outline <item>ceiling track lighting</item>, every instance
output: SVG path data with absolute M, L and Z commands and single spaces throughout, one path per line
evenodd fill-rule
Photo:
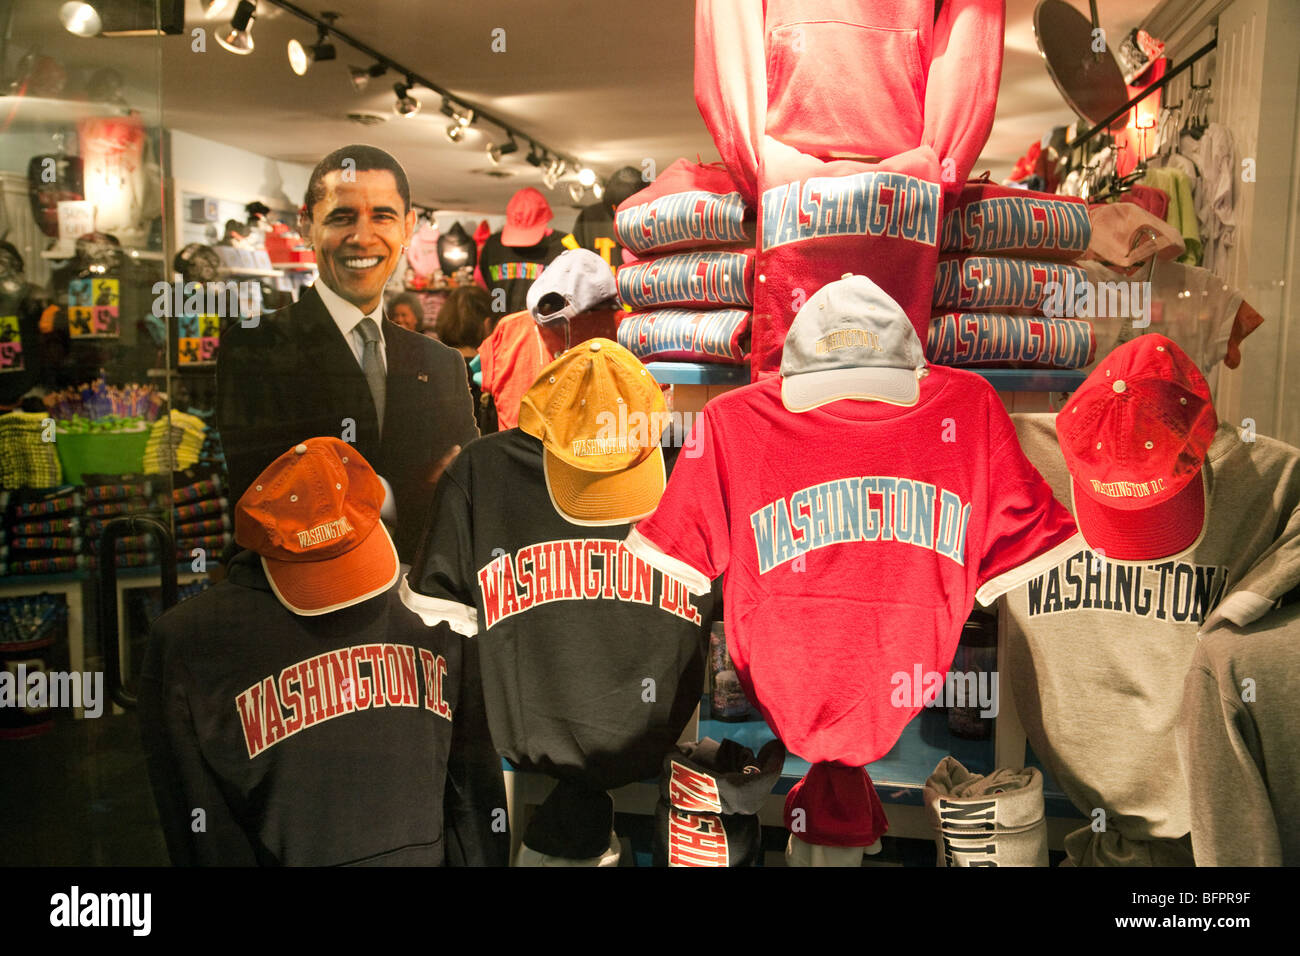
M 254 51 L 254 43 L 251 33 L 252 26 L 256 13 L 256 4 L 248 0 L 240 0 L 231 21 L 230 29 L 226 34 L 217 36 L 217 42 L 227 51 L 240 55 L 248 55 Z
M 340 14 L 324 11 L 321 16 L 326 23 L 317 25 L 317 33 L 316 42 L 307 48 L 296 38 L 287 42 L 287 53 L 290 65 L 294 73 L 300 76 L 304 75 L 313 63 L 334 60 L 336 56 L 336 50 L 333 44 L 328 41 L 328 31 Z
M 586 191 L 584 186 L 577 182 L 569 183 L 569 194 L 573 202 L 578 203 L 582 201 Z
M 367 68 L 361 67 L 349 67 L 351 83 L 355 91 L 359 93 L 366 89 L 370 80 L 384 75 L 387 71 L 387 67 L 381 63 L 376 63 Z
M 230 0 L 201 0 L 201 5 L 203 9 L 205 19 L 212 20 L 219 18 L 231 5 Z
M 599 181 L 597 181 L 592 184 L 591 190 L 592 188 L 593 197 L 598 201 L 602 200 L 604 193 L 604 185 Z
M 503 156 L 513 153 L 518 151 L 519 147 L 514 139 L 513 135 L 508 134 L 508 138 L 506 142 L 498 144 L 489 144 L 486 149 L 489 159 L 494 166 L 500 165 Z
M 102 20 L 98 11 L 91 4 L 83 2 L 66 2 L 61 6 L 59 14 L 60 21 L 68 32 L 78 36 L 87 37 L 97 36 L 102 31 Z
M 421 108 L 421 104 L 419 100 L 410 95 L 410 90 L 415 84 L 411 78 L 407 77 L 406 82 L 399 82 L 394 85 L 394 91 L 397 97 L 394 107 L 396 114 L 405 118 L 409 118 L 417 114 Z
M 286 0 L 267 0 L 271 5 L 316 27 L 315 42 L 308 46 L 298 40 L 290 41 L 286 51 L 295 74 L 304 75 L 313 62 L 337 59 L 336 41 L 373 61 L 370 67 L 348 66 L 349 80 L 357 93 L 366 91 L 371 81 L 392 71 L 405 79 L 392 87 L 396 96 L 392 112 L 406 119 L 419 114 L 422 103 L 412 95 L 412 89 L 419 84 L 442 97 L 441 112 L 452 120 L 445 131 L 449 141 L 460 143 L 466 139 L 465 131 L 476 123 L 501 128 L 506 140 L 485 146 L 491 164 L 499 165 L 504 156 L 521 151 L 521 142 L 528 143 L 527 162 L 540 170 L 544 184 L 554 190 L 566 173 L 576 173 L 579 185 L 599 195 L 600 186 L 593 171 L 571 159 L 561 157 L 497 117 L 465 104 L 434 82 L 411 71 L 358 38 L 335 28 L 336 13 L 324 12 L 315 16 Z M 252 26 L 258 11 L 256 0 L 198 0 L 205 17 L 214 20 L 224 17 L 233 6 L 229 31 L 216 37 L 223 48 L 242 56 L 253 52 Z M 60 14 L 68 29 L 97 30 L 90 17 L 99 16 L 91 2 L 65 2 Z

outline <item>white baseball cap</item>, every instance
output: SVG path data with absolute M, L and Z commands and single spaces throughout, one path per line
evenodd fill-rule
M 596 253 L 586 249 L 571 249 L 562 253 L 545 266 L 541 274 L 528 289 L 526 304 L 535 321 L 543 325 L 574 317 L 617 295 L 617 284 L 610 266 Z M 540 314 L 538 310 L 544 304 L 551 308 L 546 314 Z
M 902 406 L 915 405 L 919 398 L 919 380 L 926 367 L 924 349 L 908 316 L 896 302 L 866 276 L 847 274 L 816 291 L 797 313 L 785 340 L 781 367 L 783 404 L 789 411 L 802 412 L 842 399 L 875 400 Z

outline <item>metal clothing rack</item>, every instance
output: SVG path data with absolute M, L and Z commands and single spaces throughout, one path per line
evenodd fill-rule
M 1113 112 L 1103 120 L 1075 138 L 1067 145 L 1071 152 L 1081 147 L 1098 134 L 1109 130 L 1110 126 L 1140 102 L 1166 86 L 1175 78 L 1217 47 L 1217 33 L 1216 36 L 1190 55 L 1175 67 L 1166 72 L 1162 77 Z

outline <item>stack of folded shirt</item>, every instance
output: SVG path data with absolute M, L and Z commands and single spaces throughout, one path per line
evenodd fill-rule
M 1079 369 L 1089 364 L 1096 344 L 1089 321 L 1066 317 L 1065 303 L 1089 277 L 1074 261 L 1087 249 L 1091 233 L 1086 203 L 1076 199 L 973 181 L 964 188 L 955 207 L 944 215 L 941 239 L 942 254 L 936 272 L 932 319 L 926 350 L 929 362 L 954 366 Z
M 49 574 L 78 570 L 82 565 L 81 556 L 84 530 L 79 516 L 83 503 L 81 493 L 73 486 L 62 486 L 57 488 L 16 490 L 11 497 L 10 506 L 5 509 L 5 546 L 9 549 L 3 558 L 4 574 Z
M 194 549 L 200 549 L 205 557 L 215 560 L 232 540 L 229 500 L 223 494 L 223 483 L 217 474 L 195 479 L 181 485 L 179 476 L 172 492 L 173 514 L 177 560 L 185 564 L 195 559 Z
M 160 418 L 151 425 L 144 455 L 144 472 L 150 474 L 166 473 L 188 468 L 197 463 L 204 447 L 206 424 L 196 416 L 172 409 L 168 417 Z
M 615 235 L 626 250 L 624 264 L 617 273 L 621 301 L 633 311 L 620 321 L 617 340 L 644 361 L 666 360 L 739 364 L 747 361 L 755 260 L 753 217 L 723 166 L 694 164 L 681 159 L 671 165 L 651 185 L 620 204 L 615 217 Z
M 9 488 L 47 488 L 57 486 L 62 482 L 62 472 L 54 441 L 45 440 L 52 436 L 44 424 L 50 417 L 44 413 L 15 411 L 0 416 L 0 485 Z
M 86 483 L 82 490 L 85 504 L 82 524 L 86 538 L 87 557 L 83 565 L 88 568 L 98 567 L 104 527 L 112 519 L 132 515 L 146 515 L 161 519 L 158 497 L 163 490 L 158 482 L 140 476 L 128 475 L 88 475 L 83 476 Z M 159 557 L 158 543 L 153 537 L 142 533 L 117 537 L 114 547 L 115 567 L 140 567 L 157 565 Z

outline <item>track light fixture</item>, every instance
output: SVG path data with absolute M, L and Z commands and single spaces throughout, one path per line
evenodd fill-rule
M 530 141 L 530 149 L 526 159 L 529 164 L 535 167 L 541 167 L 545 161 L 545 155 L 536 144 Z
M 451 142 L 456 143 L 461 142 L 464 138 L 466 128 L 458 123 L 452 123 L 447 126 L 445 131 L 448 138 Z
M 578 170 L 578 181 L 584 187 L 590 187 L 595 183 L 596 179 L 594 171 L 587 167 L 583 167 Z
M 218 19 L 228 8 L 231 5 L 230 0 L 201 0 L 205 19 L 210 20 Z
M 250 0 L 240 0 L 231 21 L 230 29 L 226 34 L 217 36 L 218 43 L 229 52 L 241 55 L 251 54 L 255 48 L 251 31 L 256 12 L 256 5 Z
M 489 159 L 494 166 L 500 164 L 503 156 L 516 152 L 519 148 L 511 134 L 506 142 L 498 144 L 489 144 L 486 149 Z
M 359 93 L 366 89 L 370 80 L 384 75 L 387 71 L 387 67 L 379 62 L 367 68 L 353 66 L 349 68 L 351 82 L 355 91 Z
M 99 12 L 91 4 L 83 2 L 66 2 L 61 6 L 59 14 L 60 21 L 66 30 L 75 35 L 86 37 L 98 36 L 102 29 L 102 22 Z
M 313 62 L 335 60 L 336 52 L 334 45 L 328 41 L 327 25 L 318 24 L 316 43 L 306 48 L 295 38 L 288 42 L 287 51 L 289 62 L 294 73 L 300 76 L 305 74 Z M 331 27 L 338 14 L 322 12 L 321 16 Z
M 604 194 L 604 185 L 599 181 L 597 181 L 592 184 L 591 190 L 592 188 L 593 197 L 598 201 L 602 199 Z
M 394 90 L 397 98 L 393 109 L 400 117 L 409 118 L 417 114 L 421 108 L 421 104 L 419 100 L 410 95 L 410 90 L 414 84 L 409 76 L 405 82 L 399 82 L 394 85 Z
M 576 181 L 569 184 L 569 195 L 574 203 L 581 202 L 585 194 L 585 187 Z

